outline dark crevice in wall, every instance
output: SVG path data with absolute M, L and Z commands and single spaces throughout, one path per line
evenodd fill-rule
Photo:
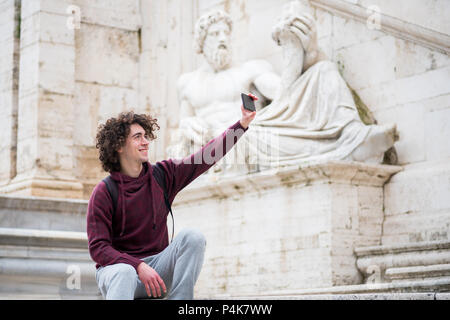
M 12 112 L 11 135 L 11 141 L 10 164 L 11 162 L 10 171 L 10 179 L 13 179 L 17 174 L 17 147 L 18 121 L 19 85 L 20 63 L 20 47 L 21 25 L 21 0 L 15 0 L 14 7 L 14 30 L 13 73 L 13 83 Z

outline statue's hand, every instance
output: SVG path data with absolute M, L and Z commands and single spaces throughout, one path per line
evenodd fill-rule
M 309 13 L 304 13 L 301 15 L 295 15 L 291 13 L 281 18 L 274 28 L 272 34 L 273 39 L 278 43 L 278 45 L 284 46 L 287 56 L 294 54 L 295 48 L 296 45 L 301 46 L 303 50 L 302 66 L 303 72 L 318 61 L 326 59 L 326 55 L 318 48 L 316 23 L 313 17 Z
M 295 36 L 299 39 L 303 48 L 305 52 L 307 52 L 313 49 L 317 46 L 317 37 L 316 26 L 314 18 L 306 13 L 300 16 L 289 14 L 280 19 L 278 23 L 274 27 L 272 34 L 273 39 L 280 45 L 283 45 L 289 37 Z

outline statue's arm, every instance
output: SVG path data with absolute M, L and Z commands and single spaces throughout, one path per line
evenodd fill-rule
M 199 144 L 202 144 L 202 137 L 205 133 L 207 129 L 207 125 L 204 120 L 197 116 L 194 108 L 190 102 L 185 92 L 185 86 L 189 81 L 189 75 L 182 75 L 179 79 L 177 84 L 178 98 L 180 107 L 179 122 L 179 128 L 182 134 L 183 138 L 193 141 Z
M 273 27 L 272 37 L 277 44 L 283 48 L 283 62 L 282 87 L 284 89 L 288 88 L 304 72 L 315 63 L 326 58 L 322 51 L 318 48 L 317 39 L 316 23 L 314 18 L 310 14 L 306 13 L 299 15 L 290 13 L 280 19 L 278 23 Z
M 183 135 L 183 137 L 193 141 L 201 145 L 203 140 L 202 137 L 206 132 L 207 128 L 206 124 L 201 118 L 196 116 L 194 110 L 192 106 L 187 99 L 183 99 L 180 103 L 180 115 L 179 128 Z
M 280 83 L 280 77 L 276 74 L 272 72 L 268 72 L 260 75 L 254 80 L 254 84 L 257 89 L 263 96 L 272 101 L 276 98 L 279 91 Z
M 180 112 L 179 117 L 180 115 L 180 121 L 186 118 L 193 117 L 195 117 L 195 112 L 192 106 L 186 98 L 179 100 L 180 108 Z

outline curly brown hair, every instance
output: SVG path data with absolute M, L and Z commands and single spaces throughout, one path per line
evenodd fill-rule
M 160 128 L 157 123 L 157 119 L 145 114 L 136 114 L 132 111 L 120 113 L 117 118 L 111 118 L 107 120 L 105 124 L 100 124 L 97 131 L 96 140 L 96 148 L 99 149 L 99 160 L 101 161 L 102 167 L 106 172 L 120 171 L 120 164 L 117 150 L 124 145 L 130 132 L 130 126 L 135 123 L 140 125 L 144 130 L 150 141 L 156 139 L 154 132 Z

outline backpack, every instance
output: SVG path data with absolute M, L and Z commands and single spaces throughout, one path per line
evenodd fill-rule
M 171 241 L 173 241 L 174 229 L 174 220 L 172 211 L 167 192 L 166 188 L 165 179 L 165 175 L 163 169 L 157 164 L 153 166 L 153 170 L 152 174 L 159 185 L 162 189 L 164 194 L 164 199 L 166 206 L 171 214 L 172 220 L 172 236 Z M 112 179 L 110 175 L 103 179 L 103 180 L 112 199 L 113 211 L 113 215 L 115 214 L 117 206 L 118 196 L 118 190 L 117 183 Z

